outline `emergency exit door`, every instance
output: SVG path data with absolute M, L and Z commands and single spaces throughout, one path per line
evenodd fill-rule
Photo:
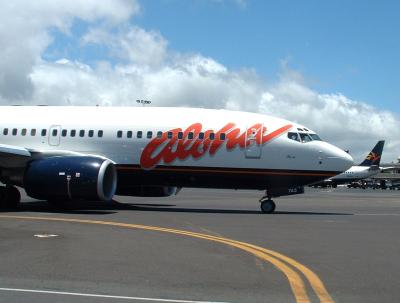
M 54 125 L 49 128 L 48 138 L 48 142 L 50 146 L 58 146 L 60 143 L 61 130 L 61 126 L 57 125 Z

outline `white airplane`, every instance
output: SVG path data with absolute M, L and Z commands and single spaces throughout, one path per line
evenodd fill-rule
M 339 184 L 344 184 L 368 178 L 373 176 L 384 170 L 392 169 L 392 167 L 385 168 L 379 167 L 382 153 L 385 141 L 382 140 L 377 142 L 377 143 L 372 150 L 359 165 L 352 166 L 352 167 L 344 172 L 326 180 L 322 182 L 315 184 L 315 186 L 325 186 L 329 185 L 335 187 Z
M 302 186 L 336 175 L 353 165 L 352 157 L 342 150 L 320 139 L 316 133 L 297 123 L 265 115 L 235 111 L 185 108 L 129 107 L 71 107 L 33 106 L 1 106 L 0 111 L 0 180 L 5 186 L 0 187 L 0 203 L 7 207 L 17 206 L 21 196 L 16 186 L 23 187 L 28 195 L 37 199 L 53 201 L 79 199 L 110 201 L 115 194 L 131 196 L 168 196 L 176 193 L 183 187 L 250 189 L 266 190 L 266 195 L 260 200 L 262 212 L 271 213 L 276 207 L 271 197 L 305 192 Z

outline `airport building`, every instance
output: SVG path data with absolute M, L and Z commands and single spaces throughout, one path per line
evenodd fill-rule
M 389 163 L 381 163 L 380 167 L 381 166 L 383 168 L 391 168 L 384 171 L 375 176 L 373 179 L 389 179 L 387 180 L 394 179 L 400 179 L 400 155 L 398 159 L 397 158 L 397 163 L 393 162 Z

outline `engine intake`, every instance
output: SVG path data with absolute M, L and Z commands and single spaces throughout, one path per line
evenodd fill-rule
M 34 198 L 50 200 L 55 199 L 69 199 L 73 200 L 78 199 L 108 201 L 112 199 L 116 191 L 117 185 L 117 174 L 115 166 L 110 160 L 93 156 L 62 156 L 36 160 L 32 161 L 27 167 L 24 176 L 24 187 L 28 195 Z

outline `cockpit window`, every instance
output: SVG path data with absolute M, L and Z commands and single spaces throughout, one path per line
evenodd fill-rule
M 292 140 L 299 141 L 300 143 L 300 139 L 298 133 L 292 132 L 288 132 L 288 138 Z
M 320 137 L 316 134 L 309 134 L 313 140 L 320 141 L 322 141 Z
M 302 142 L 308 142 L 312 141 L 312 139 L 308 134 L 304 133 L 300 133 L 301 141 Z
M 287 137 L 292 140 L 300 142 L 305 143 L 313 141 L 322 141 L 322 140 L 318 135 L 314 133 L 296 132 L 292 131 L 287 133 Z M 306 129 L 304 128 L 303 128 L 304 130 Z

